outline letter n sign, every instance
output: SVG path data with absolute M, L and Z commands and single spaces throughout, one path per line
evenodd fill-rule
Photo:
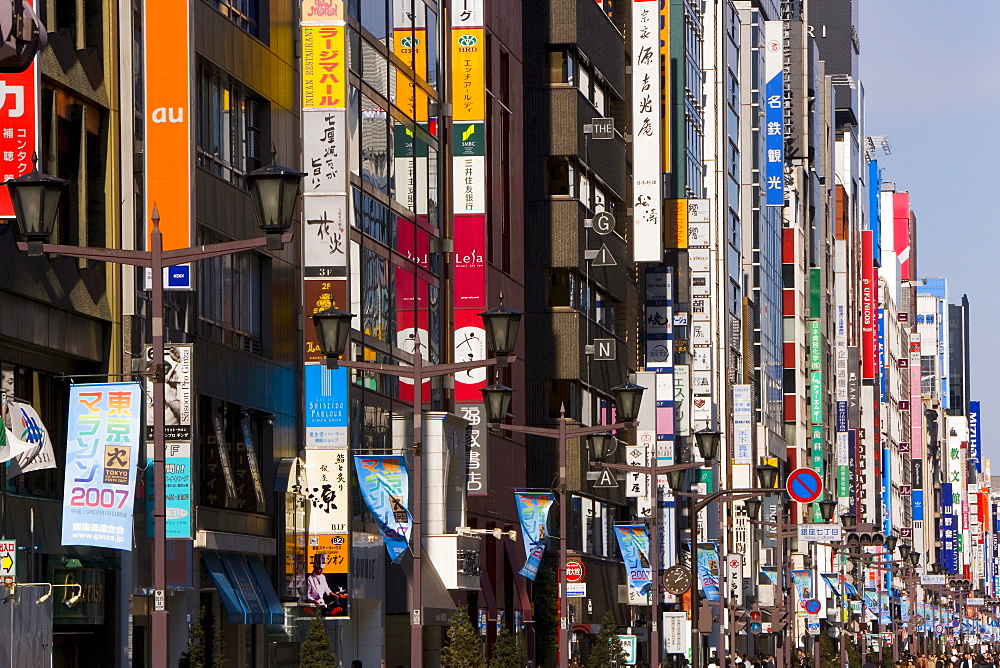
M 594 360 L 602 360 L 607 361 L 616 359 L 615 350 L 615 340 L 611 338 L 604 338 L 600 339 L 594 339 Z

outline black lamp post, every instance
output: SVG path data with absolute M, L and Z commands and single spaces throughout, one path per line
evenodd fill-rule
M 481 390 L 484 400 L 487 419 L 491 427 L 495 427 L 501 423 L 506 419 L 513 392 L 512 388 L 505 386 L 501 384 L 495 383 Z
M 151 377 L 153 388 L 153 534 L 152 564 L 153 596 L 151 619 L 151 655 L 153 668 L 165 668 L 169 652 L 169 633 L 168 614 L 164 603 L 166 590 L 165 417 L 163 297 L 164 289 L 163 280 L 165 268 L 265 247 L 276 249 L 292 241 L 292 235 L 285 233 L 291 226 L 301 173 L 279 168 L 260 170 L 249 183 L 258 217 L 258 226 L 266 233 L 266 237 L 177 249 L 164 250 L 157 206 L 153 202 L 152 221 L 153 225 L 149 251 L 47 244 L 57 217 L 60 195 L 67 182 L 39 172 L 36 167 L 30 174 L 5 182 L 11 193 L 18 229 L 25 241 L 18 242 L 18 248 L 34 257 L 47 253 L 146 268 L 151 273 Z
M 762 499 L 758 498 L 744 499 L 744 507 L 746 510 L 749 517 L 756 520 L 759 516 L 760 510 L 762 506 Z
M 612 433 L 608 432 L 604 433 L 593 434 L 587 437 L 588 444 L 592 461 L 601 462 L 610 457 L 616 448 L 616 439 Z
M 640 386 L 630 382 L 627 382 L 611 389 L 615 399 L 618 420 L 625 424 L 625 428 L 629 429 L 633 428 L 636 421 L 643 393 L 646 388 Z
M 856 514 L 851 510 L 841 514 L 840 517 L 842 523 L 845 528 L 853 527 L 856 518 Z
M 28 244 L 28 255 L 34 257 L 43 255 L 42 247 L 51 235 L 57 218 L 61 194 L 70 183 L 66 180 L 60 179 L 38 171 L 36 157 L 33 171 L 23 176 L 6 181 L 14 205 L 16 225 L 21 236 Z
M 818 503 L 820 510 L 820 515 L 825 522 L 831 522 L 837 507 L 837 501 L 828 498 Z
M 721 432 L 707 427 L 694 433 L 699 452 L 703 460 L 711 460 L 715 459 L 719 449 L 721 441 Z
M 908 560 L 912 548 L 908 543 L 903 543 L 898 545 L 899 554 L 902 560 Z
M 894 535 L 889 535 L 885 537 L 884 544 L 886 548 L 890 554 L 894 552 L 898 542 L 898 537 Z
M 776 489 L 776 485 L 779 472 L 778 467 L 768 464 L 761 464 L 756 467 L 756 471 L 761 488 Z
M 494 353 L 497 359 L 497 367 L 503 367 L 507 365 L 507 358 L 512 355 L 517 336 L 520 321 L 522 313 L 503 305 L 501 295 L 501 304 L 498 306 L 479 314 L 484 324 L 488 346 Z
M 909 554 L 909 559 L 913 567 L 916 568 L 919 564 L 921 557 L 920 552 L 915 550 L 911 550 Z
M 289 228 L 301 186 L 301 179 L 306 175 L 296 170 L 280 166 L 273 162 L 274 155 L 272 151 L 272 163 L 249 173 L 245 177 L 257 217 L 259 227 L 266 235 L 268 250 L 282 249 L 281 234 Z
M 327 368 L 335 369 L 339 366 L 338 362 L 343 355 L 350 332 L 351 324 L 354 314 L 335 308 L 331 308 L 315 313 L 312 317 L 320 348 L 324 354 Z

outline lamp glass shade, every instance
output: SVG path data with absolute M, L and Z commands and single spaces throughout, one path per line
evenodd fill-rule
M 837 508 L 837 501 L 830 499 L 826 499 L 819 502 L 820 514 L 823 520 L 827 522 L 831 521 Z
M 756 470 L 759 483 L 762 488 L 770 489 L 774 489 L 778 478 L 779 470 L 776 466 L 768 464 L 757 465 Z
M 315 313 L 312 317 L 321 350 L 326 357 L 339 359 L 343 356 L 350 330 L 353 314 L 334 308 Z
M 909 554 L 909 559 L 913 567 L 917 567 L 919 564 L 921 556 L 920 552 L 916 550 L 911 550 Z
M 502 357 L 511 355 L 515 347 L 520 321 L 523 313 L 505 306 L 502 304 L 479 314 L 484 326 L 488 345 L 495 355 Z
M 906 543 L 901 543 L 898 547 L 899 554 L 902 560 L 908 560 L 912 547 Z
M 302 172 L 277 165 L 273 163 L 251 172 L 245 176 L 257 218 L 258 227 L 265 233 L 279 233 L 287 231 L 291 226 L 296 202 L 301 186 Z
M 675 492 L 679 492 L 683 489 L 687 471 L 684 469 L 674 469 L 667 472 L 666 474 L 671 490 Z
M 25 240 L 45 242 L 50 236 L 56 222 L 61 194 L 69 182 L 38 171 L 37 168 L 27 175 L 6 181 L 13 203 L 18 231 Z
M 845 526 L 853 526 L 856 516 L 853 511 L 849 511 L 840 515 L 841 522 Z
M 613 451 L 615 440 L 613 434 L 609 433 L 605 433 L 593 434 L 587 437 L 592 461 L 605 461 Z
M 484 400 L 484 407 L 488 422 L 492 424 L 498 424 L 506 418 L 512 395 L 514 389 L 500 384 L 493 384 L 481 390 Z
M 702 458 L 706 460 L 711 460 L 715 459 L 718 453 L 721 442 L 721 433 L 711 428 L 706 428 L 695 432 L 695 438 L 699 452 Z
M 752 498 L 744 500 L 744 506 L 749 517 L 756 519 L 759 515 L 762 504 L 762 500 L 758 498 Z
M 634 422 L 638 415 L 643 393 L 646 388 L 626 381 L 626 383 L 611 389 L 615 399 L 618 419 L 623 422 L 628 423 Z
M 890 553 L 895 551 L 898 541 L 898 537 L 894 535 L 890 535 L 885 537 L 884 544 L 886 548 Z

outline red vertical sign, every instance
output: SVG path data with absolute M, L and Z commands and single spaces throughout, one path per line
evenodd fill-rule
M 0 74 L 0 179 L 4 181 L 25 175 L 32 170 L 32 157 L 36 150 L 39 121 L 39 110 L 38 97 L 39 93 L 38 56 L 25 72 Z M 14 218 L 14 211 L 8 188 L 0 185 L 0 218 Z
M 862 324 L 862 378 L 867 379 L 874 379 L 877 365 L 876 333 L 877 325 L 877 274 L 874 267 L 873 250 L 874 237 L 871 230 L 861 231 L 861 261 L 860 274 L 861 278 Z

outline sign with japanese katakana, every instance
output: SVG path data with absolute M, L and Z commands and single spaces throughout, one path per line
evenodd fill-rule
M 65 478 L 63 501 L 62 544 L 111 548 L 130 551 L 132 547 L 132 522 L 137 451 L 142 442 L 141 420 L 142 402 L 141 388 L 138 383 L 75 384 L 70 389 Z

